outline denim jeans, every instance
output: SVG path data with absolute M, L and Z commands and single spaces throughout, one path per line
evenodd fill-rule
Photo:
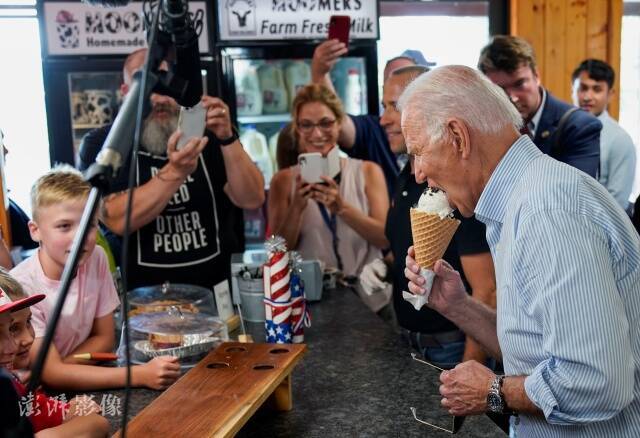
M 465 341 L 454 342 L 443 344 L 439 347 L 423 347 L 421 353 L 426 360 L 441 368 L 446 369 L 454 368 L 457 364 L 461 362 L 464 353 L 465 345 Z

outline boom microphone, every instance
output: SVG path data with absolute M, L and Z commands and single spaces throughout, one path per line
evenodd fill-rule
M 198 36 L 189 17 L 187 0 L 166 0 L 163 2 L 164 22 L 165 30 L 170 33 L 175 48 L 176 58 L 175 75 L 187 82 L 187 86 L 181 96 L 177 96 L 176 100 L 183 106 L 187 107 L 191 107 L 197 104 L 201 99 L 203 93 L 202 80 L 198 42 Z

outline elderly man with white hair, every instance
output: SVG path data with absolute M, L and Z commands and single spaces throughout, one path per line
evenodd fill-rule
M 504 363 L 505 376 L 496 376 L 491 370 L 472 360 L 441 374 L 442 405 L 455 415 L 471 415 L 486 412 L 514 412 L 511 423 L 518 437 L 639 437 L 640 431 L 640 240 L 625 213 L 607 191 L 590 176 L 543 154 L 526 135 L 519 135 L 521 118 L 502 90 L 474 70 L 460 66 L 449 66 L 433 70 L 414 81 L 401 96 L 402 126 L 409 152 L 415 156 L 416 179 L 446 191 L 450 204 L 465 216 L 473 215 L 486 224 L 487 238 L 496 269 L 497 291 L 497 311 L 493 310 L 466 294 L 458 273 L 441 259 L 434 267 L 436 276 L 427 302 Z M 410 247 L 405 272 L 412 293 L 427 294 Z

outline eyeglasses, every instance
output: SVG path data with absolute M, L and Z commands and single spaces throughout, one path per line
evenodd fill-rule
M 319 122 L 315 123 L 308 121 L 297 121 L 297 129 L 302 133 L 307 134 L 311 133 L 317 126 L 321 131 L 328 131 L 332 129 L 337 120 L 335 119 L 323 119 Z
M 442 431 L 452 434 L 456 434 L 461 428 L 466 418 L 467 417 L 461 416 L 452 416 L 450 428 L 447 428 L 433 424 L 418 418 L 417 413 L 417 409 L 414 407 L 409 407 L 415 420 L 421 423 Z M 413 359 L 417 361 L 427 365 L 435 369 L 441 371 L 445 370 L 427 361 L 420 359 L 416 353 L 412 352 L 411 355 Z

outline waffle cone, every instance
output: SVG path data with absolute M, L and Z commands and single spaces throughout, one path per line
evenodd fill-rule
M 415 253 L 415 259 L 420 267 L 432 270 L 435 262 L 443 256 L 461 221 L 448 217 L 441 219 L 439 215 L 421 212 L 411 207 L 410 214 L 413 242 Z

